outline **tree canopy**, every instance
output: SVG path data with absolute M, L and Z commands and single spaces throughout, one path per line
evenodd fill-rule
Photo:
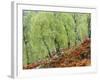
M 55 12 L 37 11 L 23 11 L 23 62 L 24 60 L 23 64 L 29 64 L 39 60 L 46 59 L 52 56 L 53 53 L 51 52 L 55 51 L 59 57 L 60 51 L 60 49 L 65 48 L 71 48 L 71 47 L 79 45 L 85 38 L 90 37 L 90 32 L 91 34 L 90 27 L 90 13 L 80 13 L 70 12 L 72 13 L 66 12 Z

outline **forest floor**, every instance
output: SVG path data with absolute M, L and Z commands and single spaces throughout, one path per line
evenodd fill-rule
M 65 67 L 73 67 L 77 66 L 75 67 L 82 66 L 90 66 L 91 64 L 91 57 L 90 46 L 90 42 L 91 42 L 89 38 L 87 39 L 86 39 L 79 45 L 75 47 L 69 48 L 71 49 L 65 49 L 67 48 L 59 50 L 61 51 L 61 55 L 57 56 L 56 53 L 53 54 L 51 58 L 49 58 L 46 60 L 38 61 L 38 62 L 27 65 L 25 65 L 24 64 L 23 69 L 27 69 L 42 68 L 55 68 L 62 67 L 60 68 Z

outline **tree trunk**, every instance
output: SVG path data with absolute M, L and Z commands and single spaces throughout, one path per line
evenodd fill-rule
M 26 52 L 27 64 L 28 66 L 30 64 L 29 60 L 29 56 L 28 52 L 27 48 L 28 50 L 27 46 L 28 42 L 26 39 L 24 42 L 25 43 L 26 51 Z
M 56 52 L 59 56 L 61 54 L 60 51 L 60 47 L 59 43 L 55 37 L 54 41 L 56 50 Z
M 70 48 L 70 39 L 67 28 L 66 29 L 66 25 L 64 25 L 65 30 L 66 32 L 68 43 L 68 48 Z
M 77 21 L 75 13 L 73 16 L 74 24 L 75 22 L 74 31 L 76 35 L 75 40 L 75 45 L 77 45 L 77 41 L 81 41 L 77 28 L 78 24 L 77 26 Z
M 42 40 L 48 51 L 48 54 L 50 58 L 52 57 L 48 46 L 43 36 L 42 35 Z
M 88 36 L 90 39 L 91 35 L 91 19 L 89 15 L 87 19 L 88 25 Z

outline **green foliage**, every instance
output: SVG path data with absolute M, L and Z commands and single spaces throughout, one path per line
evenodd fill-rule
M 23 64 L 27 64 L 35 62 L 39 60 L 42 60 L 52 56 L 52 51 L 55 51 L 55 49 L 57 53 L 59 52 L 61 48 L 72 48 L 70 47 L 75 46 L 81 43 L 84 39 L 90 35 L 90 17 L 91 17 L 89 13 L 72 13 L 56 12 L 52 12 L 34 11 L 24 11 L 23 14 Z

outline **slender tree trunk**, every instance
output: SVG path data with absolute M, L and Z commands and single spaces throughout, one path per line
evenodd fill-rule
M 88 25 L 88 36 L 90 39 L 91 35 L 91 19 L 89 15 L 87 19 Z
M 56 52 L 59 56 L 61 54 L 60 51 L 60 47 L 59 43 L 55 37 L 54 41 L 56 50 Z
M 24 32 L 23 37 L 23 42 L 25 45 L 26 50 L 25 48 L 26 52 L 25 50 L 26 54 L 26 61 L 28 62 L 26 62 L 28 66 L 30 63 L 30 59 L 28 49 L 27 45 L 28 45 L 27 35 L 26 37 L 25 33 L 26 32 Z M 23 31 L 27 30 L 26 29 L 26 26 L 24 26 L 23 29 Z
M 41 32 L 41 37 L 43 42 L 47 49 L 49 57 L 51 58 L 52 57 L 50 51 L 49 47 L 47 43 L 44 38 L 43 33 L 43 27 L 42 26 L 44 25 L 41 25 L 41 30 L 40 34 Z
M 70 48 L 70 39 L 67 28 L 66 29 L 66 25 L 64 25 L 65 30 L 66 32 L 68 43 L 68 48 Z
M 75 45 L 77 45 L 77 41 L 81 41 L 77 28 L 77 22 L 76 15 L 74 13 L 73 18 L 75 24 L 74 29 L 75 35 L 76 33 L 75 41 Z
M 52 57 L 48 46 L 43 36 L 42 35 L 42 40 L 48 51 L 48 54 L 50 58 Z
M 29 60 L 29 56 L 28 52 L 27 48 L 28 50 L 27 46 L 28 42 L 27 41 L 23 42 L 25 43 L 26 50 L 26 54 L 27 64 L 28 66 L 30 64 Z

